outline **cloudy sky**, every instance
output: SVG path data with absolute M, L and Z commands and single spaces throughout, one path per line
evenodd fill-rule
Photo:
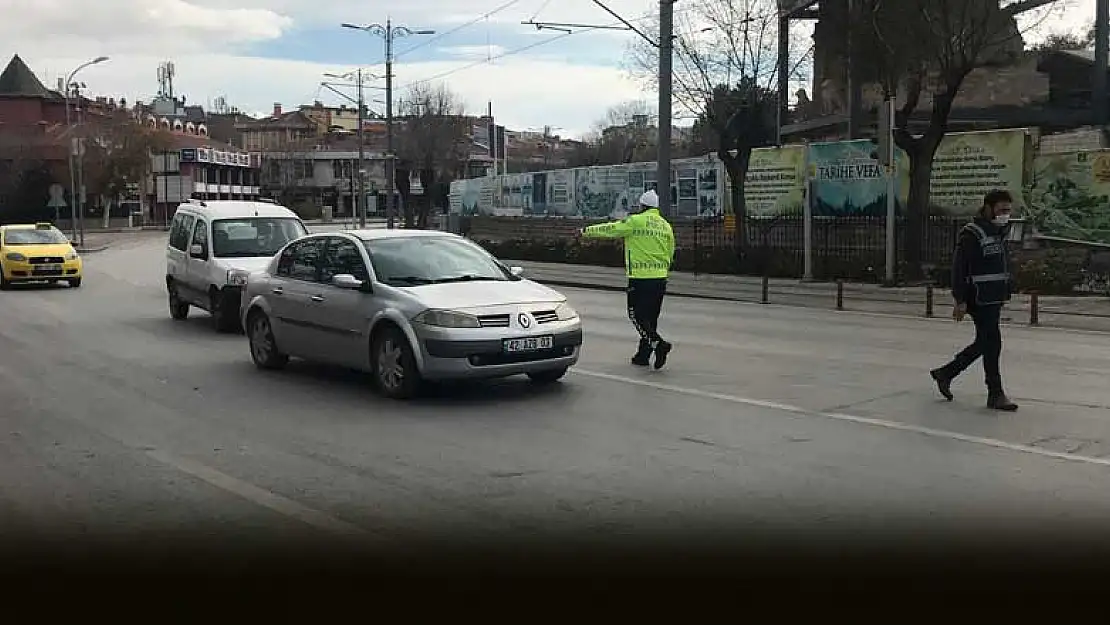
M 219 96 L 248 113 L 268 112 L 277 101 L 288 109 L 317 99 L 338 104 L 341 98 L 320 87 L 323 72 L 342 73 L 361 65 L 383 75 L 384 44 L 382 38 L 338 27 L 341 22 L 382 23 L 390 17 L 395 25 L 437 30 L 437 35 L 397 38 L 396 86 L 399 97 L 413 81 L 433 79 L 447 83 L 462 98 L 469 112 L 482 112 L 491 100 L 498 120 L 515 129 L 538 129 L 550 124 L 562 136 L 580 136 L 613 105 L 632 99 L 655 100 L 621 69 L 632 33 L 600 30 L 566 36 L 520 24 L 523 20 L 614 25 L 614 19 L 590 0 L 147 0 L 0 0 L 0 58 L 19 53 L 48 87 L 85 60 L 100 55 L 111 56 L 111 61 L 82 71 L 80 78 L 92 93 L 148 100 L 158 91 L 157 66 L 165 60 L 176 65 L 175 91 L 204 106 Z M 1071 10 L 1058 12 L 1042 28 L 1058 31 L 1092 19 L 1094 0 L 1062 0 Z M 607 0 L 608 7 L 645 26 L 658 5 L 656 0 Z

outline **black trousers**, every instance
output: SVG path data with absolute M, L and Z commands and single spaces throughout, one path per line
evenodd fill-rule
M 663 340 L 658 333 L 658 320 L 661 312 L 667 281 L 664 277 L 659 279 L 629 279 L 627 291 L 627 304 L 629 317 L 640 336 L 640 349 L 654 348 Z
M 1000 327 L 1001 305 L 988 305 L 970 308 L 968 312 L 974 322 L 976 334 L 974 342 L 962 350 L 948 364 L 941 368 L 940 372 L 949 378 L 955 378 L 981 357 L 983 361 L 986 385 L 990 394 L 999 394 L 1003 392 L 1000 370 L 1000 358 L 1002 347 L 1002 340 Z

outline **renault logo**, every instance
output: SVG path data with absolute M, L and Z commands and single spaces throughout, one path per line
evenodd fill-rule
M 518 316 L 518 321 L 519 325 L 523 328 L 528 328 L 531 326 L 532 322 L 531 318 L 525 313 L 520 313 Z

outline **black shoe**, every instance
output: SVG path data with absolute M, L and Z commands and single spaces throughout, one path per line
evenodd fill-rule
M 987 405 L 989 409 L 1001 411 L 1013 412 L 1018 410 L 1018 405 L 1013 402 L 1003 393 L 989 395 Z
M 943 397 L 948 401 L 953 401 L 954 397 L 951 388 L 952 379 L 944 374 L 938 369 L 930 372 L 931 377 L 933 378 L 937 385 L 938 390 Z
M 654 368 L 658 370 L 665 366 L 669 354 L 673 347 L 673 345 L 665 341 L 661 341 L 655 349 Z
M 652 353 L 651 347 L 647 345 L 641 345 L 636 354 L 630 360 L 631 364 L 636 366 L 645 367 L 649 366 Z

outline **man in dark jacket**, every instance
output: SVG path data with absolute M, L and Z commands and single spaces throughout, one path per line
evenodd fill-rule
M 1002 345 L 1000 322 L 1002 306 L 1011 299 L 1012 279 L 1009 272 L 1008 224 L 1012 211 L 1012 196 L 1006 190 L 996 190 L 987 194 L 978 216 L 961 231 L 954 254 L 952 272 L 952 292 L 955 302 L 953 317 L 958 323 L 966 315 L 971 315 L 976 331 L 974 342 L 955 356 L 951 362 L 931 372 L 941 394 L 950 401 L 954 398 L 951 389 L 952 381 L 978 359 L 982 357 L 988 393 L 987 406 L 993 410 L 1014 411 L 1019 407 L 1008 398 L 1003 389 L 999 364 Z

